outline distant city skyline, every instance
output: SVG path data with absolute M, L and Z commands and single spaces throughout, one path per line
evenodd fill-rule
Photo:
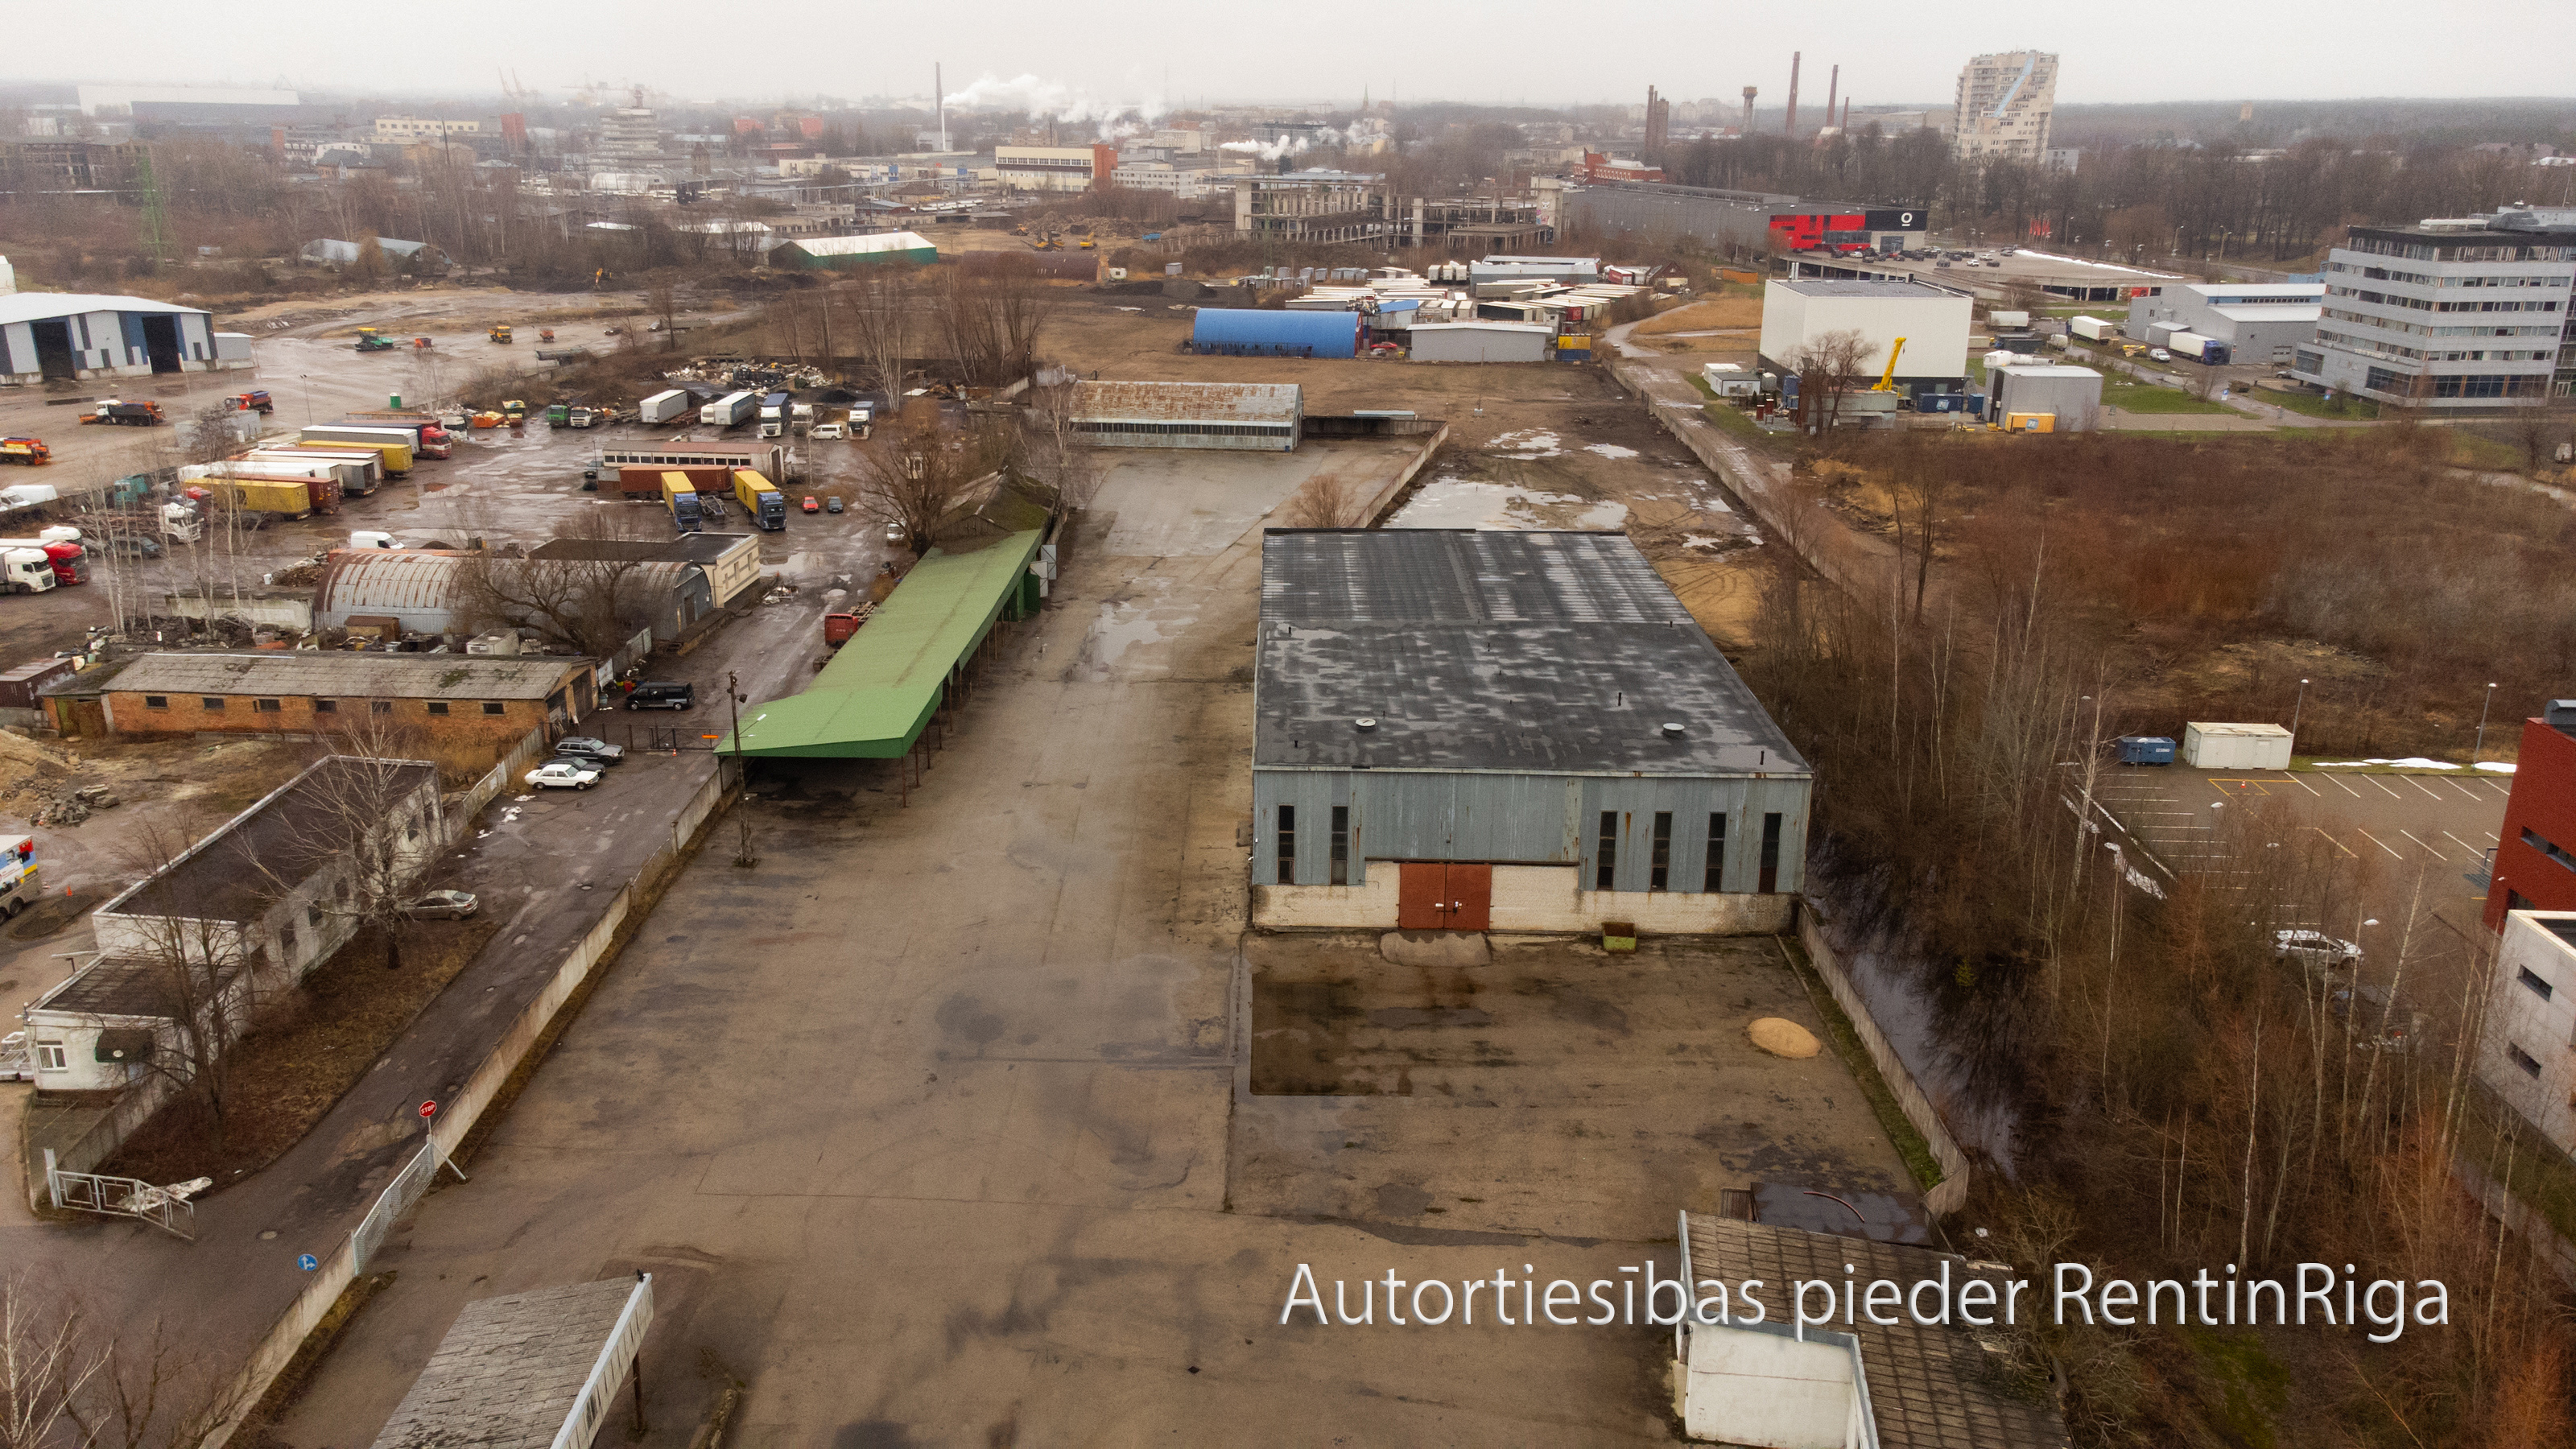
M 708 7 L 669 0 L 541 6 L 460 0 L 420 14 L 420 45 L 366 26 L 225 27 L 176 0 L 131 0 L 106 44 L 93 14 L 49 6 L 14 20 L 12 70 L 23 81 L 283 86 L 344 94 L 498 96 L 501 66 L 557 102 L 589 82 L 607 92 L 637 83 L 691 103 L 767 103 L 788 96 L 929 98 L 931 64 L 943 63 L 948 92 L 1029 101 L 1056 113 L 1146 112 L 1220 104 L 1354 104 L 1361 98 L 1541 106 L 1640 104 L 1650 83 L 1678 103 L 1734 97 L 1756 84 L 1768 109 L 1786 98 L 1791 52 L 1806 54 L 1802 102 L 1834 64 L 1857 108 L 1948 104 L 1960 68 L 1972 54 L 2037 48 L 2063 57 L 2058 104 L 2568 96 L 2565 56 L 2576 52 L 2576 8 L 2557 0 L 2457 0 L 2440 8 L 2440 31 L 2461 43 L 2426 44 L 2426 11 L 2414 0 L 2349 0 L 2331 7 L 2261 7 L 2178 0 L 2147 13 L 2104 5 L 2008 0 L 1929 28 L 1859 26 L 1833 11 L 1796 12 L 1748 26 L 1702 6 L 1655 0 L 1579 12 L 1517 0 L 1493 0 L 1472 32 L 1421 29 L 1435 16 L 1335 0 L 1301 7 L 1252 35 L 1211 21 L 1223 8 L 1142 0 L 1105 23 L 1011 0 L 996 0 L 962 26 L 955 11 L 802 12 L 789 22 L 715 21 Z M 1570 68 L 1561 44 L 1586 34 L 1600 39 Z M 440 37 L 483 36 L 492 42 L 461 49 Z

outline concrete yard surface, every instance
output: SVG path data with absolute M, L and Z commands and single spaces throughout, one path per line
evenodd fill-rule
M 923 779 L 904 792 L 889 762 L 758 763 L 747 806 L 758 866 L 733 865 L 732 820 L 678 879 L 458 1182 L 432 1193 L 376 1260 L 398 1279 L 362 1310 L 273 1434 L 287 1446 L 346 1446 L 376 1433 L 469 1300 L 651 1270 L 660 1314 L 642 1355 L 650 1445 L 686 1445 L 729 1375 L 747 1386 L 726 1442 L 741 1449 L 1067 1443 L 1672 1443 L 1667 1329 L 1498 1323 L 1492 1276 L 1601 1280 L 1614 1301 L 1628 1269 L 1677 1267 L 1673 1212 L 1710 1209 L 1734 1173 L 1809 1171 L 1902 1181 L 1892 1148 L 1853 1137 L 1867 1111 L 1832 1059 L 1755 1063 L 1742 1026 L 1761 1014 L 1813 1020 L 1783 967 L 1753 965 L 1762 942 L 1662 951 L 1608 968 L 1561 944 L 1504 948 L 1491 967 L 1495 1016 L 1538 1067 L 1485 1090 L 1560 1104 L 1530 1115 L 1473 1109 L 1458 1098 L 1251 1098 L 1251 974 L 1337 945 L 1245 939 L 1244 849 L 1261 517 L 1301 481 L 1302 459 L 1115 455 L 1097 506 L 1069 537 L 1054 598 L 1035 621 L 1005 626 Z M 1343 1153 L 1351 1105 L 1410 1114 L 1407 1138 L 1379 1125 L 1366 1183 L 1322 1209 L 1238 1169 L 1249 1142 L 1270 1154 L 1302 1113 L 1308 1154 Z M 1601 1165 L 1605 1187 L 1543 1224 L 1511 1190 L 1465 1187 L 1450 1134 L 1483 1134 L 1483 1180 Z M 1362 1279 L 1378 1283 L 1369 1327 L 1282 1316 L 1301 1264 L 1358 1313 Z M 1387 1274 L 1474 1308 L 1437 1328 L 1388 1318 Z M 1641 1136 L 1656 1073 L 1697 1075 L 1705 1090 L 1668 1106 L 1675 1129 Z M 1400 1180 L 1497 1203 L 1472 1231 L 1431 1212 Z M 1413 1009 L 1417 980 L 1378 961 L 1366 1011 Z M 1446 1031 L 1457 1066 L 1414 1069 L 1471 1088 L 1473 1045 Z M 1584 975 L 1502 1007 L 1511 981 Z M 1777 1130 L 1797 1161 L 1775 1166 L 1760 1145 Z M 1580 1117 L 1598 1138 L 1547 1135 Z
M 1646 939 L 1635 953 L 1609 953 L 1589 939 L 1495 938 L 1490 963 L 1442 968 L 1392 967 L 1371 935 L 1261 935 L 1246 940 L 1251 1024 L 1247 1094 L 1235 1106 L 1229 1193 L 1236 1211 L 1548 1236 L 1652 1239 L 1670 1232 L 1673 1203 L 1717 1201 L 1720 1188 L 1750 1189 L 1756 1181 L 1880 1193 L 1911 1191 L 1911 1180 L 1857 1084 L 1833 1054 L 1786 1061 L 1752 1045 L 1746 1028 L 1759 1017 L 1784 1017 L 1824 1033 L 1807 995 L 1769 937 Z

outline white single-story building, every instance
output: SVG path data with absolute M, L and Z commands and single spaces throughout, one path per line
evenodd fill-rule
M 49 379 L 87 380 L 247 368 L 251 363 L 246 346 L 227 347 L 218 343 L 209 311 L 136 296 L 22 292 L 0 297 L 0 382 L 33 385 Z

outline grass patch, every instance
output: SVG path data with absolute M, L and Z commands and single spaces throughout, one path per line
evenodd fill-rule
M 2447 430 L 2450 438 L 2449 460 L 2456 466 L 2496 471 L 2518 471 L 2525 465 L 2525 455 L 2519 448 L 2483 436 L 2464 428 L 2453 427 Z
M 143 1124 L 100 1171 L 162 1183 L 212 1176 L 218 1188 L 269 1165 L 309 1132 L 431 1000 L 476 956 L 502 923 L 492 917 L 459 922 L 419 922 L 402 941 L 402 968 L 384 970 L 380 934 L 363 930 L 272 1007 L 270 1016 L 236 1046 L 226 1128 L 219 1138 L 194 1098 L 177 1098 Z
M 2226 1333 L 2198 1328 L 2186 1330 L 2185 1337 L 2220 1391 L 2221 1401 L 2213 1407 L 2228 1430 L 2251 1449 L 2271 1449 L 2276 1442 L 2273 1419 L 2288 1407 L 2291 1372 L 2269 1355 L 2258 1335 L 2251 1333 Z
M 2331 401 L 2324 396 L 2304 390 L 2284 391 L 2257 389 L 2251 395 L 2253 400 L 2274 405 L 2305 416 L 2337 420 L 2375 420 L 2381 415 L 2377 402 L 2340 393 Z
M 1806 957 L 1801 945 L 1787 937 L 1778 937 L 1785 956 L 1823 1022 L 1829 1042 L 1860 1087 L 1873 1112 L 1921 1190 L 1928 1192 L 1946 1177 L 1927 1140 L 1902 1111 L 1848 1017 Z
M 2105 374 L 2102 395 L 2102 404 L 2138 414 L 2224 414 L 2233 411 L 2216 402 L 2200 399 L 2178 389 L 2139 383 L 2118 375 Z

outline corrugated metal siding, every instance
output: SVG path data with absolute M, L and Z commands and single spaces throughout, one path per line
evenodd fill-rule
M 1256 880 L 1275 881 L 1278 806 L 1296 807 L 1295 885 L 1330 883 L 1330 820 L 1335 805 L 1350 808 L 1349 885 L 1365 883 L 1368 860 L 1440 860 L 1580 864 L 1583 889 L 1597 880 L 1599 816 L 1605 809 L 1619 814 L 1614 890 L 1649 890 L 1653 815 L 1668 810 L 1673 818 L 1667 889 L 1696 893 L 1704 887 L 1709 814 L 1727 814 L 1722 891 L 1747 894 L 1756 888 L 1763 816 L 1775 812 L 1783 817 L 1775 891 L 1801 891 L 1809 785 L 1797 779 L 1598 778 L 1492 773 L 1254 771 Z
M 1241 423 L 1293 423 L 1302 417 L 1302 388 L 1296 384 L 1138 382 L 1126 381 L 1096 382 L 1077 382 L 1072 412 L 1079 419 Z

